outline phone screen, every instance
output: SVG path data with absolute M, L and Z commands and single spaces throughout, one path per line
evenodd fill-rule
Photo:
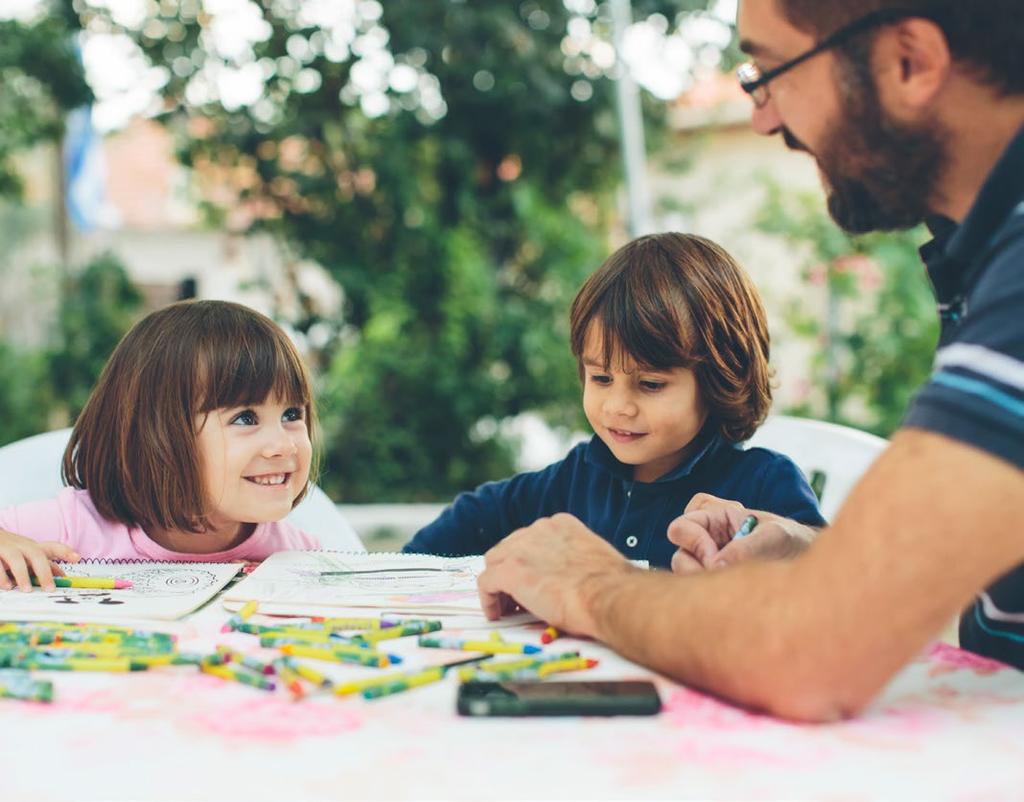
M 457 707 L 459 714 L 470 716 L 503 716 L 654 715 L 660 711 L 661 705 L 655 686 L 649 681 L 622 680 L 618 681 L 553 681 L 466 682 L 460 686 Z

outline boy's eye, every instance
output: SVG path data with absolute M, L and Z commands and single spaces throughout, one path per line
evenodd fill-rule
M 250 410 L 244 410 L 233 417 L 230 422 L 233 426 L 235 424 L 249 426 L 258 424 L 258 419 L 254 411 Z
M 291 407 L 286 409 L 282 416 L 282 420 L 290 422 L 303 420 L 304 416 L 304 410 L 300 407 Z

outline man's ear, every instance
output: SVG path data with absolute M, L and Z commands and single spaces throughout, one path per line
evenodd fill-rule
M 883 107 L 897 120 L 913 121 L 926 114 L 946 84 L 952 69 L 952 57 L 945 34 L 935 22 L 921 18 L 910 18 L 894 24 L 878 36 L 873 56 L 878 94 Z

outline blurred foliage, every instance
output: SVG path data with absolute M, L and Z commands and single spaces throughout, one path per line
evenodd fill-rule
M 143 296 L 130 280 L 122 263 L 112 253 L 98 255 L 80 271 L 68 279 L 62 298 L 57 321 L 56 343 L 46 359 L 53 396 L 60 401 L 54 405 L 68 421 L 73 421 L 81 410 L 113 349 L 142 312 Z
M 805 254 L 801 273 L 809 297 L 824 297 L 825 305 L 802 296 L 789 302 L 784 317 L 790 332 L 815 344 L 809 399 L 786 412 L 855 426 L 888 438 L 899 425 L 913 395 L 930 373 L 939 331 L 934 298 L 917 250 L 927 235 L 922 230 L 878 233 L 852 238 L 832 223 L 817 194 L 784 194 L 777 185 L 768 182 L 766 200 L 756 225 L 763 231 L 782 237 L 794 246 L 794 252 Z
M 616 188 L 621 180 L 613 80 L 584 57 L 568 56 L 561 47 L 572 15 L 562 0 L 478 4 L 449 0 L 401 0 L 358 4 L 357 36 L 340 47 L 331 33 L 303 21 L 301 3 L 259 3 L 262 33 L 242 65 L 213 44 L 197 2 L 150 4 L 151 17 L 125 32 L 165 74 L 163 123 L 176 135 L 180 158 L 206 186 L 205 207 L 212 222 L 238 231 L 269 230 L 295 254 L 322 263 L 345 291 L 343 320 L 324 320 L 310 303 L 304 320 L 289 322 L 326 343 L 321 351 L 324 485 L 338 501 L 434 500 L 515 470 L 510 447 L 479 422 L 539 409 L 561 422 L 578 420 L 578 385 L 567 341 L 567 308 L 578 286 L 605 257 Z M 371 112 L 355 87 L 373 61 L 371 42 L 386 38 L 385 58 L 406 68 L 409 87 L 383 86 L 387 107 Z M 261 98 L 228 105 L 204 81 L 218 70 L 254 67 L 264 76 Z M 695 0 L 634 0 L 636 18 L 660 12 L 666 20 L 709 4 Z M 84 7 L 83 23 L 119 30 L 103 9 Z M 594 5 L 589 24 L 608 33 L 607 7 Z M 657 144 L 663 113 L 651 114 L 648 143 Z
M 74 45 L 79 22 L 69 0 L 51 0 L 47 13 L 31 23 L 0 19 L 0 197 L 16 198 L 21 194 L 22 184 L 11 160 L 14 153 L 39 142 L 60 140 L 65 112 L 91 101 L 92 94 L 85 81 L 82 66 Z
M 110 253 L 96 257 L 69 279 L 60 303 L 52 345 L 47 348 L 20 348 L 0 340 L 0 444 L 70 424 L 78 415 L 115 345 L 138 318 L 142 310 L 142 295 L 129 279 L 121 262 Z

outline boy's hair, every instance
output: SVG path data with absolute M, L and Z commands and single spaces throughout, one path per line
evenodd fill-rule
M 197 445 L 197 416 L 221 408 L 259 404 L 272 395 L 304 407 L 304 418 L 312 441 L 315 424 L 310 382 L 299 353 L 284 332 L 271 319 L 242 305 L 220 301 L 183 301 L 154 312 L 135 325 L 115 348 L 75 425 L 63 459 L 62 473 L 66 485 L 87 490 L 97 510 L 107 519 L 141 527 L 200 532 L 206 527 L 208 508 Z M 309 480 L 294 503 L 306 495 Z
M 694 370 L 701 397 L 724 439 L 737 443 L 750 437 L 765 417 L 771 402 L 768 332 L 765 313 L 757 291 L 741 267 L 721 247 L 703 237 L 676 233 L 664 233 L 637 238 L 616 251 L 584 284 L 570 308 L 571 345 L 583 378 L 583 348 L 592 325 L 596 323 L 603 338 L 603 365 L 610 366 L 616 358 L 629 357 L 640 369 L 663 370 L 681 367 Z
M 973 73 L 979 81 L 989 84 L 1005 95 L 1024 93 L 1024 17 L 1019 0 L 986 0 L 982 4 L 961 0 L 778 0 L 779 8 L 792 25 L 813 35 L 820 40 L 847 24 L 876 11 L 891 10 L 929 18 L 941 27 L 948 43 L 952 57 Z M 837 48 L 851 61 L 860 62 L 871 52 L 863 48 L 864 42 L 871 42 L 870 36 L 866 34 Z

